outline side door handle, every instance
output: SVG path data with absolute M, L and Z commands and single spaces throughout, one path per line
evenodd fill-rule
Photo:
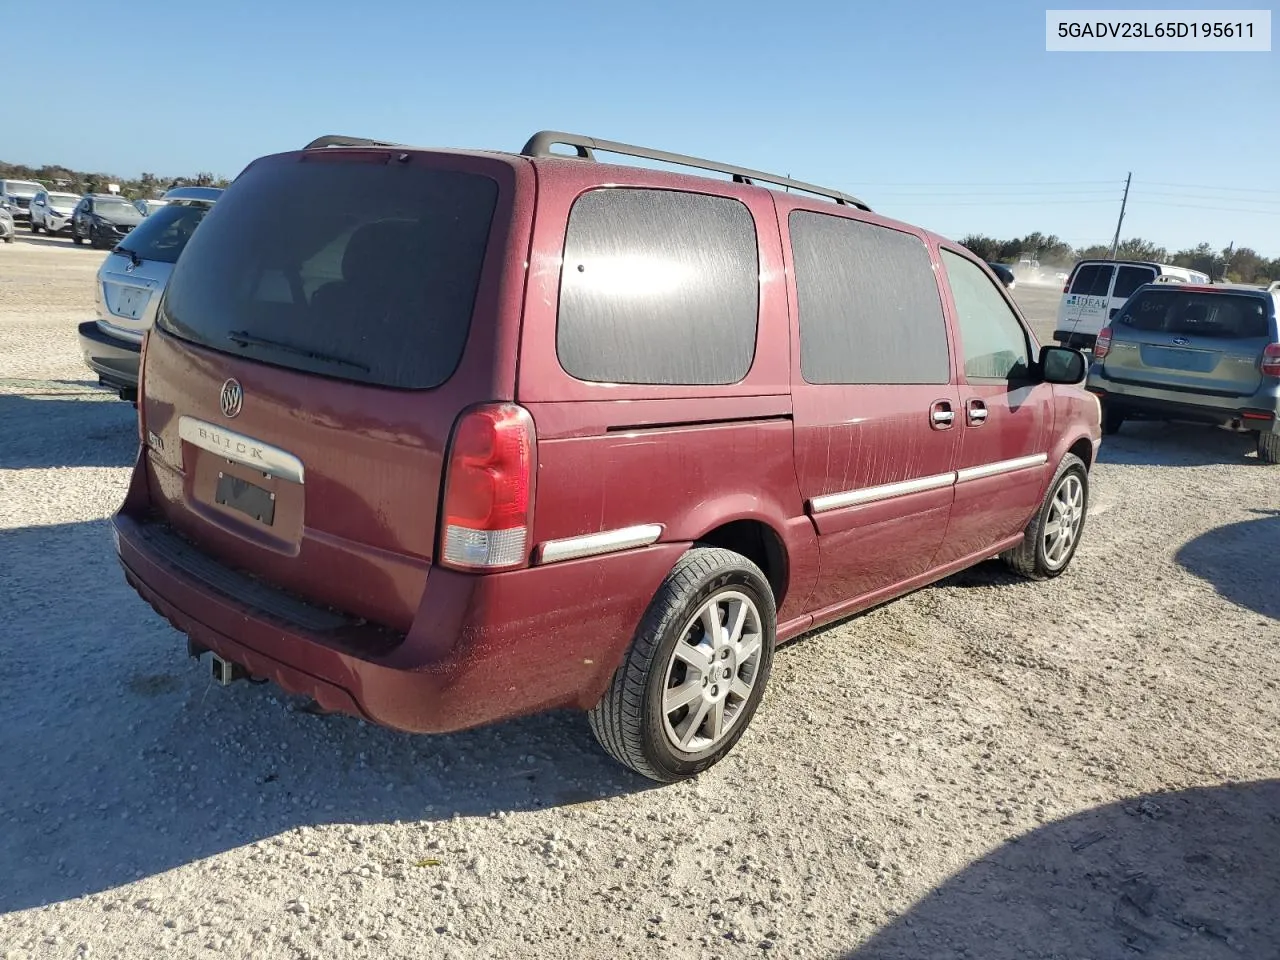
M 953 424 L 955 416 L 951 402 L 947 400 L 937 400 L 930 407 L 930 424 L 933 429 L 939 430 L 950 429 Z
M 988 411 L 983 401 L 979 399 L 969 399 L 966 404 L 966 408 L 968 423 L 972 426 L 979 426 L 987 421 Z

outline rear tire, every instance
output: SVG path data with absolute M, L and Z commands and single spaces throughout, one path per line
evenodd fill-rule
M 773 595 L 763 574 L 749 559 L 726 549 L 695 547 L 680 558 L 659 588 L 603 698 L 588 714 L 590 727 L 602 747 L 619 762 L 651 780 L 668 783 L 693 777 L 722 759 L 742 736 L 756 711 L 770 674 L 776 631 L 776 613 Z
M 1259 460 L 1268 464 L 1280 464 L 1280 434 L 1272 432 L 1259 432 L 1258 437 L 1257 449 Z
M 1103 407 L 1103 420 L 1102 427 L 1104 435 L 1114 435 L 1119 431 L 1126 419 L 1126 412 L 1123 408 L 1104 402 Z
M 1088 473 L 1083 461 L 1069 452 L 1060 463 L 1040 508 L 1026 529 L 1022 543 L 999 556 L 1016 573 L 1033 580 L 1049 579 L 1064 573 L 1073 558 L 1084 531 L 1088 505 Z

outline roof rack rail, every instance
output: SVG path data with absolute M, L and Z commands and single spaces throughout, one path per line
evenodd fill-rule
M 728 174 L 732 176 L 733 182 L 750 184 L 757 181 L 773 184 L 832 199 L 838 204 L 855 206 L 866 211 L 871 209 L 866 203 L 848 194 L 782 176 L 689 156 L 623 143 L 556 131 L 540 131 L 530 138 L 522 150 L 522 155 L 530 157 L 565 156 L 550 149 L 557 144 L 574 147 L 577 158 L 595 161 L 594 150 L 654 160 L 678 165 Z
M 342 135 L 327 135 L 315 139 L 306 145 L 305 149 L 311 149 L 335 146 L 367 146 L 390 147 L 404 146 L 403 144 Z

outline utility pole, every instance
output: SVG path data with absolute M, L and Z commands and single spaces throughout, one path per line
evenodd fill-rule
M 1121 228 L 1123 221 L 1132 175 L 1129 171 L 1126 180 L 1124 192 L 1118 221 L 1109 259 L 1116 259 Z
M 1225 283 L 1229 282 L 1228 275 L 1229 265 L 1233 255 L 1234 241 L 1231 241 L 1226 249 L 1224 256 L 1224 261 L 1221 278 L 1221 282 Z

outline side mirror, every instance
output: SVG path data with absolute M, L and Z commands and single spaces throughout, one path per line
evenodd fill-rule
M 1072 348 L 1050 345 L 1041 347 L 1039 365 L 1042 383 L 1074 385 L 1083 381 L 1087 372 L 1087 361 L 1081 351 Z

